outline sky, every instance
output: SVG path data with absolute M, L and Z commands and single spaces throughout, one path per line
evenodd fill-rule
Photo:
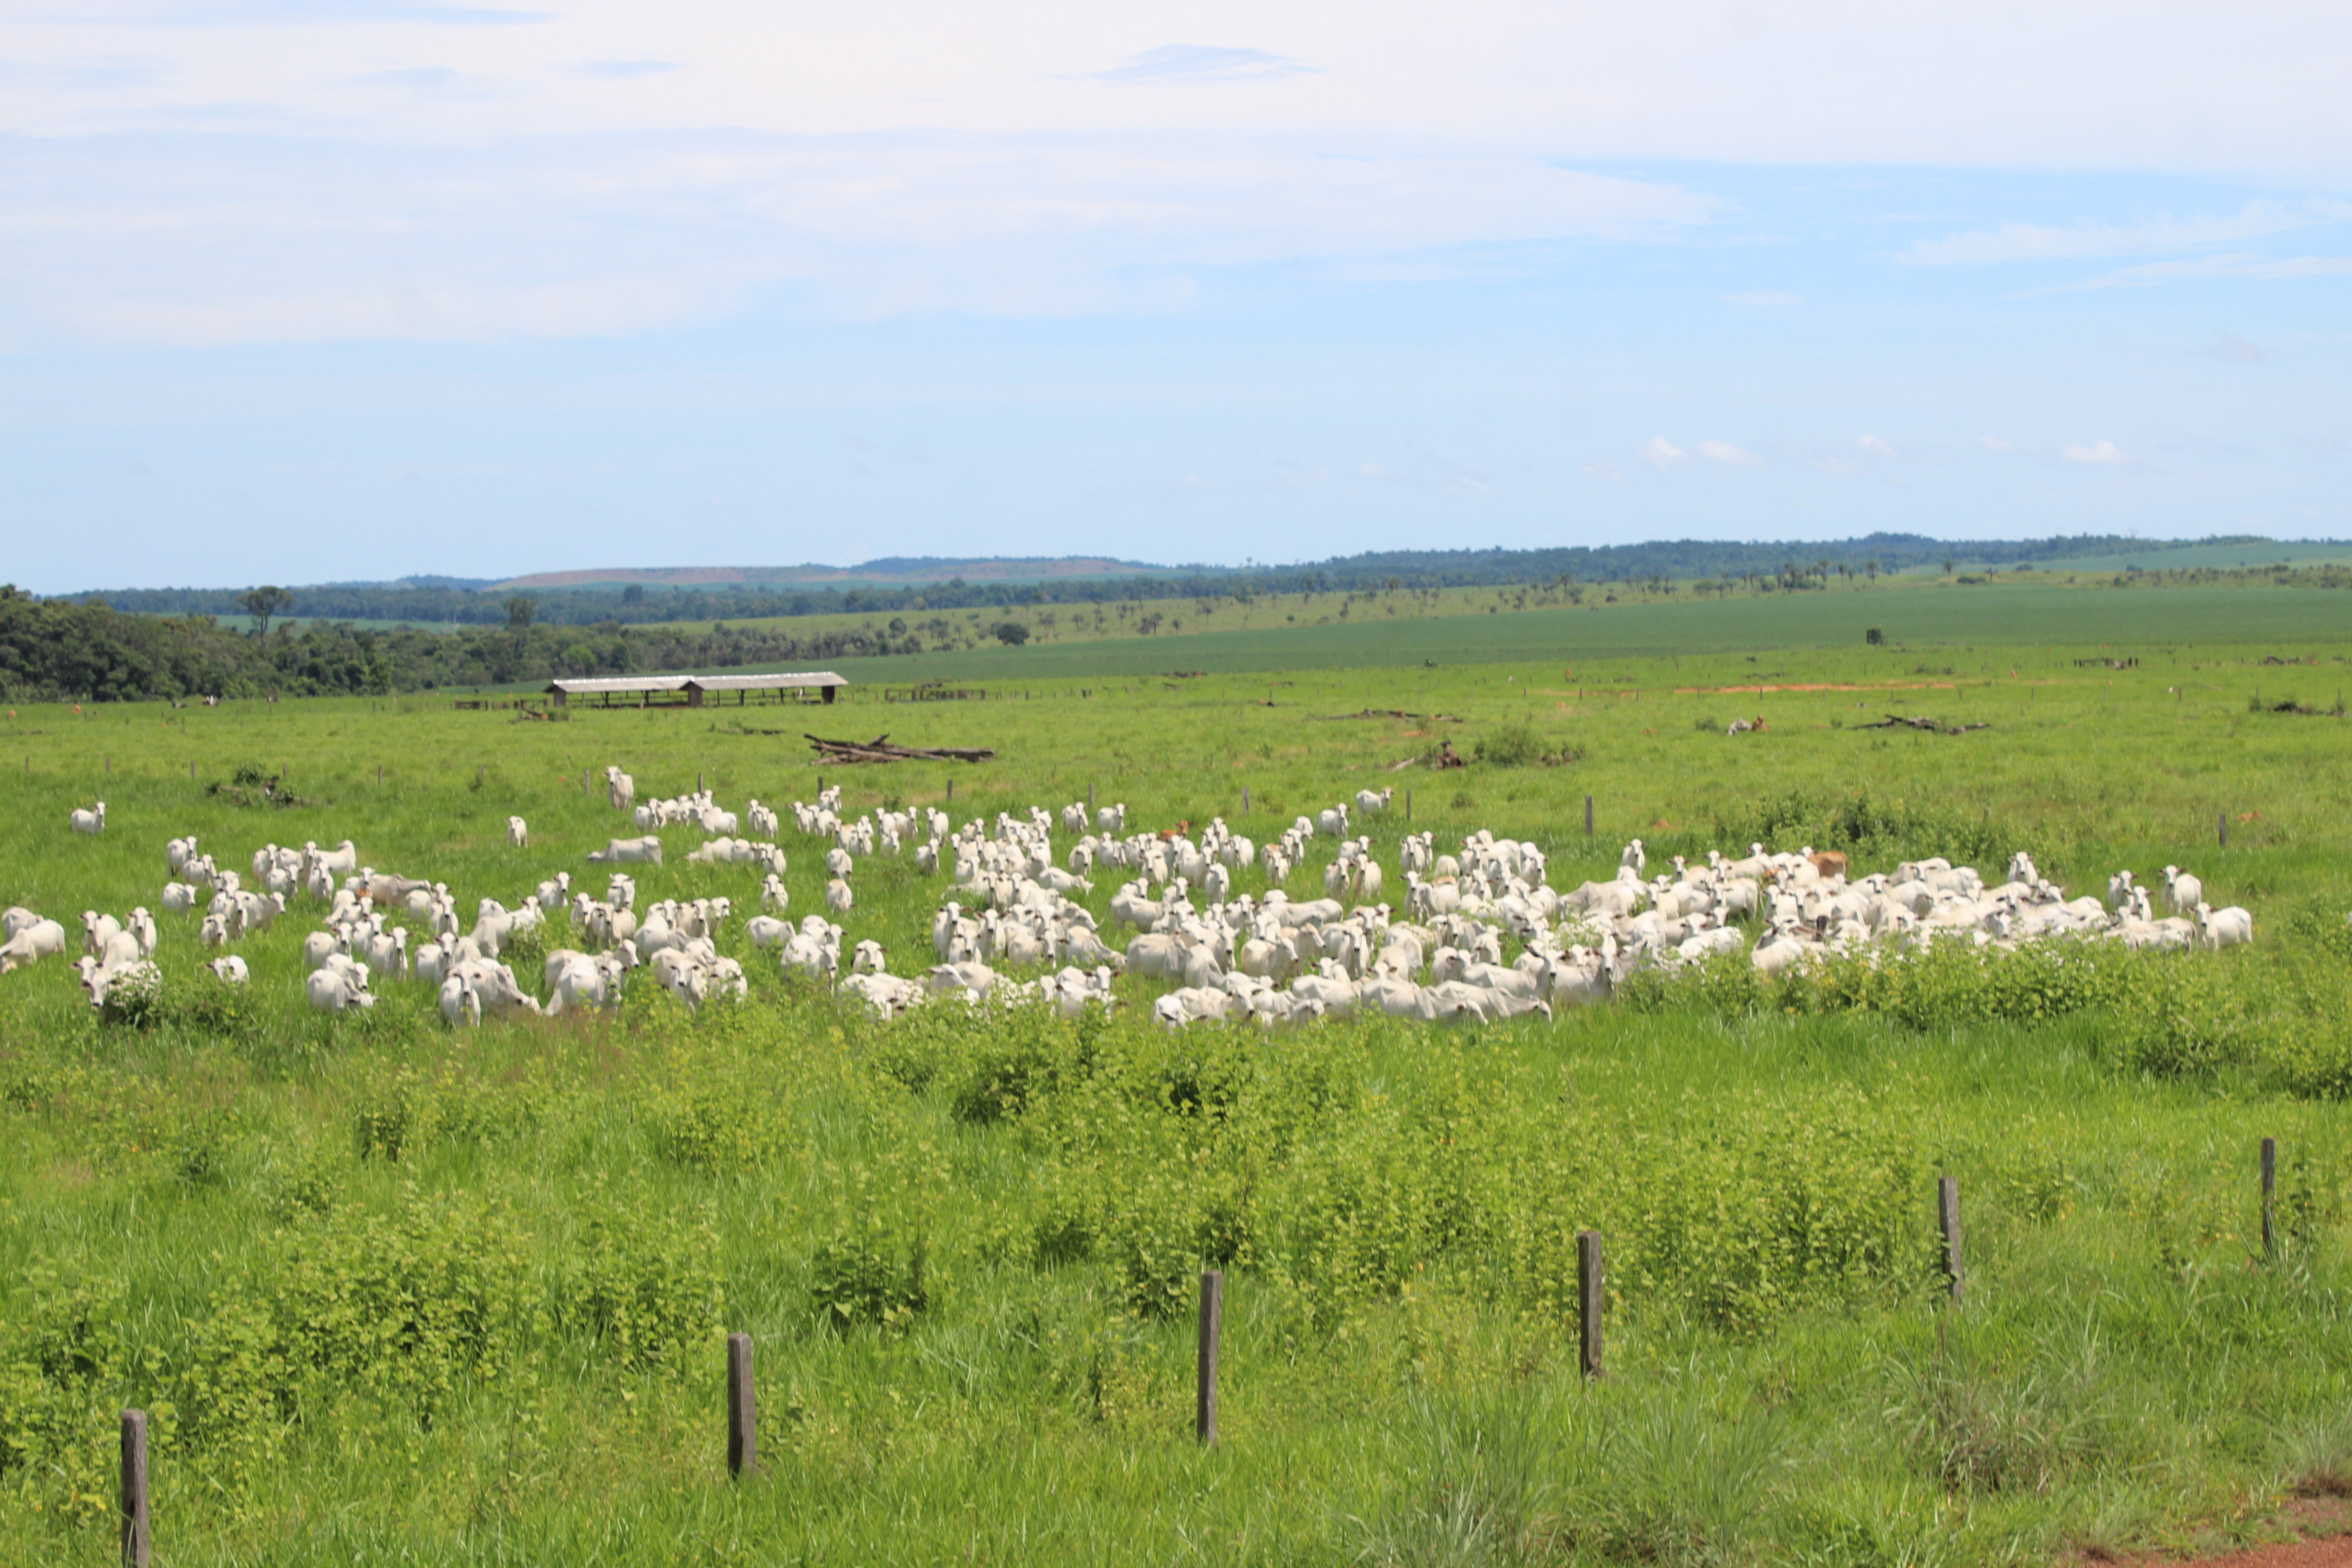
M 36 591 L 467 576 L 625 565 L 851 563 L 879 556 L 1103 554 L 1163 563 L 1288 563 L 1370 549 L 1596 544 L 1668 537 L 1805 540 L 1893 530 L 1948 536 L 2352 537 L 2352 6 L 2282 1 L 1428 3 L 687 0 L 0 0 L 0 578 Z

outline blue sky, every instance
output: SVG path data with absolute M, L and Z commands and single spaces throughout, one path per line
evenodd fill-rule
M 1601 542 L 1652 537 L 1815 538 L 1895 528 L 1960 537 L 2088 531 L 2352 537 L 2352 7 L 2013 5 L 446 5 L 414 0 L 83 0 L 0 20 L 0 576 L 38 590 L 990 552 L 1275 563 L 1370 548 Z

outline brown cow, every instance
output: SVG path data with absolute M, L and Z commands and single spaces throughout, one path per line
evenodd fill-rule
M 1820 851 L 1812 854 L 1808 858 L 1811 864 L 1823 879 L 1843 879 L 1848 875 L 1849 860 L 1844 853 L 1832 851 Z

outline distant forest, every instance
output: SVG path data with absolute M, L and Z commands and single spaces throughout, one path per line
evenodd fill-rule
M 1966 548 L 1911 536 L 1881 535 L 1836 546 L 1670 544 L 1581 551 L 1363 555 L 1304 568 L 1195 576 L 1051 583 L 1035 587 L 946 585 L 870 594 L 762 595 L 646 589 L 641 599 L 565 591 L 501 595 L 447 584 L 189 595 L 200 603 L 232 601 L 217 612 L 133 613 L 135 595 L 42 598 L 0 584 L 0 699 L 89 701 L 391 693 L 593 676 L 799 664 L 1024 641 L 1055 613 L 1026 614 L 1031 605 L 1181 597 L 1247 601 L 1263 593 L 1367 595 L 1439 586 L 1530 586 L 1550 601 L 1580 602 L 1586 584 L 1624 584 L 1670 595 L 1685 582 L 1704 592 L 1801 592 L 1829 589 L 1832 581 L 1962 561 L 2021 565 L 2145 545 L 2099 537 Z M 370 593 L 449 595 L 498 618 L 446 630 L 354 626 L 310 599 L 330 593 L 352 593 L 351 619 L 396 620 Z M 2116 587 L 2212 582 L 2352 589 L 2352 568 L 2280 565 L 2252 571 L 2205 567 L 2115 574 Z M 633 605 L 664 599 L 687 602 L 675 615 L 716 623 L 708 626 L 578 620 L 579 602 Z M 803 596 L 867 617 L 795 633 L 785 624 L 744 626 L 746 602 L 760 617 L 797 616 Z M 253 631 L 215 620 L 259 612 Z M 1160 616 L 1138 619 L 1134 631 L 1150 636 Z M 950 626 L 945 613 L 966 606 L 975 611 Z
M 2036 541 L 1953 542 L 1911 534 L 1880 533 L 1837 542 L 1749 543 L 1696 541 L 1523 551 L 1385 552 L 1274 568 L 1181 567 L 1149 575 L 1060 579 L 1034 583 L 945 581 L 894 588 L 772 585 L 673 588 L 648 584 L 530 590 L 536 622 L 584 627 L 884 612 L 1002 608 L 1046 604 L 1097 604 L 1146 598 L 1551 584 L 1746 579 L 1836 570 L 1895 572 L 1952 561 L 2002 566 L 2160 547 L 2122 536 L 2083 536 Z M 493 626 L 509 621 L 510 595 L 484 583 L 433 577 L 387 584 L 334 584 L 290 588 L 291 602 L 273 613 L 307 619 Z M 72 601 L 143 615 L 232 616 L 246 614 L 245 589 L 96 590 L 66 596 Z M 869 564 L 902 572 L 915 563 L 894 561 Z M 2216 539 L 2205 543 L 2263 542 L 2248 539 Z
M 919 638 L 845 629 L 798 638 L 755 628 L 688 633 L 672 628 L 580 627 L 523 620 L 444 633 L 408 628 L 372 629 L 320 620 L 261 634 L 234 630 L 203 616 L 185 618 L 124 614 L 103 605 L 34 597 L 0 586 L 0 695 L 11 700 L 65 700 L 92 701 L 226 697 L 362 695 L 546 679 L 556 676 L 610 675 L 833 659 L 920 650 Z

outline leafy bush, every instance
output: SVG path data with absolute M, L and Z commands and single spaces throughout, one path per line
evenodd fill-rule
M 584 1257 L 560 1300 L 563 1317 L 593 1336 L 619 1364 L 629 1369 L 680 1364 L 723 1330 L 724 1290 L 714 1261 L 719 1250 L 715 1223 L 708 1212 L 694 1225 L 683 1225 L 642 1205 L 600 1201 L 590 1205 L 582 1240 Z
M 920 1234 L 907 1236 L 875 1214 L 866 1213 L 817 1245 L 811 1262 L 811 1300 L 823 1324 L 838 1331 L 860 1325 L 875 1325 L 887 1331 L 902 1331 L 931 1305 L 927 1273 L 927 1245 Z
M 1474 760 L 1486 765 L 1510 767 L 1531 765 L 1538 760 L 1542 752 L 1541 742 L 1532 728 L 1525 723 L 1510 723 L 1499 727 L 1475 742 L 1473 751 Z
M 514 1220 L 495 1205 L 452 1196 L 427 1197 L 412 1193 L 394 1214 L 334 1214 L 315 1229 L 295 1233 L 272 1274 L 228 1289 L 215 1306 L 216 1332 L 205 1363 L 232 1401 L 256 1392 L 237 1384 L 240 1365 L 260 1379 L 257 1390 L 291 1394 L 289 1380 L 267 1375 L 271 1365 L 324 1377 L 335 1385 L 365 1391 L 428 1422 L 464 1378 L 493 1376 L 518 1360 L 546 1314 L 533 1289 L 528 1239 Z
M 1858 859 L 1887 865 L 1939 855 L 1959 863 L 1998 868 L 2017 849 L 2033 851 L 2038 861 L 2047 858 L 2032 837 L 1960 808 L 1874 797 L 1866 788 L 1843 796 L 1797 789 L 1717 816 L 1714 832 L 1717 842 L 1739 845 L 1759 842 L 1771 848 L 1793 849 L 1801 845 L 1843 851 Z
M 119 1282 L 37 1267 L 0 1322 L 0 1497 L 84 1524 L 98 1522 L 111 1512 L 116 1418 L 130 1363 L 117 1333 L 124 1293 Z M 169 1409 L 162 1414 L 168 1435 Z

